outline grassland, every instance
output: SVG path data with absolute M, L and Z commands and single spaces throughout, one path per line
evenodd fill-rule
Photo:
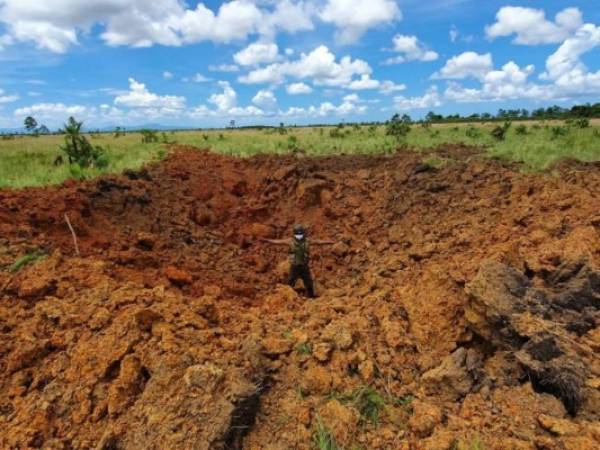
M 108 154 L 109 166 L 103 169 L 84 169 L 66 164 L 56 166 L 52 163 L 61 152 L 59 148 L 63 141 L 63 136 L 53 135 L 36 137 L 30 136 L 20 136 L 10 139 L 0 139 L 0 187 L 22 188 L 28 186 L 39 186 L 57 184 L 69 178 L 89 178 L 105 173 L 119 172 L 126 168 L 138 168 L 147 162 L 161 159 L 167 152 L 167 147 L 163 141 L 206 148 L 218 153 L 246 157 L 261 153 L 278 154 L 297 152 L 308 155 L 345 154 L 382 154 L 395 152 L 399 145 L 397 139 L 386 135 L 384 127 L 346 126 L 340 129 L 333 127 L 288 128 L 281 132 L 277 129 L 244 129 L 168 132 L 163 135 L 159 134 L 161 142 L 142 144 L 140 133 L 129 133 L 118 138 L 109 133 L 89 136 L 90 141 L 105 148 Z M 594 121 L 589 128 L 580 128 L 557 122 L 540 123 L 526 122 L 513 124 L 503 141 L 497 141 L 489 133 L 496 124 L 448 124 L 434 125 L 428 128 L 416 124 L 402 143 L 413 151 L 421 151 L 447 143 L 463 143 L 482 147 L 489 156 L 523 163 L 524 170 L 544 170 L 561 159 L 572 158 L 583 161 L 600 161 L 600 123 Z M 525 125 L 527 132 L 519 134 L 518 125 Z

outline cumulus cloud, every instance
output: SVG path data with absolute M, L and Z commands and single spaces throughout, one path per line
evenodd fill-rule
M 34 116 L 40 119 L 44 119 L 61 117 L 66 118 L 70 116 L 82 116 L 89 115 L 92 111 L 90 108 L 82 105 L 68 105 L 61 103 L 39 103 L 30 106 L 19 108 L 14 111 L 14 116 L 19 117 Z
M 165 80 L 169 80 L 173 78 L 173 73 L 172 73 L 169 71 L 164 71 L 163 73 L 163 77 Z
M 186 101 L 184 97 L 168 95 L 162 96 L 152 93 L 146 88 L 145 84 L 139 82 L 132 78 L 129 78 L 129 91 L 116 97 L 114 103 L 121 106 L 130 108 L 157 109 L 166 112 L 184 109 Z
M 481 88 L 465 88 L 455 82 L 450 82 L 444 94 L 446 99 L 461 103 L 472 103 L 484 101 L 494 101 L 523 98 L 539 100 L 549 98 L 551 91 L 547 86 L 536 85 L 528 81 L 529 76 L 534 72 L 534 65 L 529 65 L 522 68 L 512 61 L 510 61 L 499 70 L 490 70 L 483 78 Z
M 257 65 L 263 63 L 271 63 L 277 61 L 279 57 L 279 53 L 278 46 L 274 43 L 263 43 L 257 42 L 252 44 L 251 44 L 242 50 L 236 53 L 233 58 L 236 63 L 242 66 L 248 66 Z
M 513 41 L 515 44 L 532 45 L 559 43 L 571 36 L 583 24 L 581 11 L 576 8 L 566 8 L 557 14 L 554 21 L 547 20 L 544 10 L 524 7 L 507 6 L 501 8 L 496 15 L 496 22 L 485 29 L 487 36 L 491 39 L 506 36 L 516 35 Z
M 354 60 L 349 56 L 342 57 L 338 63 L 334 54 L 325 46 L 321 45 L 309 53 L 302 53 L 298 60 L 275 63 L 252 71 L 240 77 L 239 81 L 246 84 L 275 83 L 283 83 L 288 76 L 298 79 L 310 79 L 315 85 L 342 86 L 350 84 L 354 77 L 371 74 L 372 70 L 368 63 L 359 59 Z
M 482 79 L 493 67 L 492 57 L 490 53 L 480 54 L 470 51 L 453 57 L 448 60 L 445 65 L 440 71 L 433 74 L 432 79 L 463 79 L 472 77 Z
M 546 62 L 546 70 L 540 78 L 552 81 L 561 92 L 566 93 L 576 93 L 581 94 L 593 92 L 596 93 L 600 92 L 600 71 L 594 72 L 590 72 L 581 60 L 581 56 L 595 48 L 600 46 L 600 27 L 590 24 L 586 24 L 581 27 L 573 36 L 566 39 L 556 52 L 549 56 Z
M 298 82 L 296 83 L 292 83 L 286 87 L 286 90 L 288 94 L 293 95 L 310 94 L 313 90 L 310 86 L 302 82 Z
M 223 92 L 219 94 L 214 94 L 209 98 L 209 102 L 215 105 L 219 111 L 224 112 L 228 111 L 237 106 L 237 94 L 235 90 L 231 87 L 230 82 L 222 81 L 218 83 L 223 90 Z
M 412 36 L 397 34 L 393 39 L 393 51 L 399 53 L 398 56 L 390 58 L 385 61 L 385 64 L 398 64 L 413 61 L 421 61 L 425 62 L 437 60 L 439 56 L 437 52 L 428 49 L 424 44 L 420 42 L 416 36 Z
M 422 109 L 433 108 L 441 106 L 442 102 L 436 86 L 431 86 L 423 96 L 410 97 L 398 96 L 394 97 L 394 105 L 397 110 L 406 111 L 416 109 Z
M 390 94 L 396 92 L 402 91 L 406 89 L 406 85 L 404 84 L 396 84 L 396 83 L 392 81 L 387 80 L 382 82 L 381 83 L 379 87 L 379 91 L 384 94 Z
M 253 97 L 252 101 L 255 105 L 264 110 L 269 111 L 275 110 L 277 107 L 277 99 L 272 91 L 264 89 L 257 92 L 257 94 Z
M 380 84 L 379 80 L 372 79 L 369 74 L 363 74 L 358 80 L 354 80 L 349 83 L 347 87 L 352 90 L 364 90 L 375 89 L 379 88 Z
M 181 0 L 96 0 L 92 2 L 84 2 L 77 0 L 57 0 L 42 2 L 35 0 L 3 0 L 0 4 L 0 21 L 6 25 L 8 38 L 2 38 L 0 42 L 3 46 L 15 42 L 32 42 L 39 48 L 62 54 L 72 46 L 78 44 L 78 34 L 88 32 L 96 25 L 103 27 L 101 37 L 106 44 L 116 46 L 148 47 L 155 44 L 177 46 L 205 41 L 224 43 L 247 39 L 251 35 L 273 36 L 278 30 L 292 33 L 313 28 L 310 2 L 284 0 L 275 4 L 248 0 L 234 0 L 223 3 L 215 12 L 201 2 L 191 9 Z
M 391 23 L 402 18 L 401 12 L 395 0 L 328 0 L 319 15 L 322 21 L 333 24 L 337 28 L 336 37 L 339 42 L 345 44 L 353 43 L 360 39 L 365 32 L 372 28 Z

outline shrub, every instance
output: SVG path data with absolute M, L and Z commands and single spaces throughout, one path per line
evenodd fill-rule
M 581 118 L 574 121 L 574 126 L 578 128 L 583 129 L 587 128 L 590 126 L 590 122 L 589 119 L 585 118 Z
M 477 128 L 473 126 L 469 126 L 466 131 L 465 133 L 467 137 L 474 139 L 479 138 L 481 135 L 481 131 Z
M 148 129 L 141 129 L 140 132 L 142 136 L 142 143 L 153 143 L 158 142 L 158 136 L 156 132 L 156 131 Z
M 208 141 L 209 139 L 209 135 L 205 134 L 202 135 L 202 136 L 204 140 L 204 141 Z
M 368 134 L 371 136 L 375 136 L 377 132 L 377 126 L 375 125 L 370 125 L 368 128 Z
M 505 139 L 506 134 L 511 125 L 511 122 L 506 122 L 501 126 L 496 126 L 491 132 L 491 136 L 497 140 L 501 141 Z
M 331 129 L 329 133 L 331 138 L 343 138 L 347 135 L 343 132 L 343 125 L 339 124 L 336 128 Z
M 411 117 L 405 114 L 401 118 L 399 114 L 395 114 L 390 121 L 386 122 L 386 135 L 392 136 L 399 142 L 403 140 L 408 134 L 411 130 L 410 126 L 412 122 Z
M 551 139 L 557 139 L 560 137 L 565 136 L 567 135 L 569 131 L 567 127 L 561 126 L 554 126 L 550 129 L 551 133 Z
M 92 166 L 102 168 L 108 166 L 108 159 L 104 152 L 103 148 L 99 146 L 93 146 L 81 133 L 81 128 L 84 122 L 78 122 L 72 117 L 70 117 L 68 123 L 64 125 L 64 129 L 62 131 L 65 135 L 65 144 L 60 148 L 68 157 L 70 165 L 75 163 L 81 167 L 86 168 Z
M 528 134 L 528 130 L 526 126 L 522 124 L 520 125 L 518 125 L 515 129 L 515 133 L 518 135 L 526 135 Z

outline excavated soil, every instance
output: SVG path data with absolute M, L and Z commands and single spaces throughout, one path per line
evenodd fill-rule
M 600 449 L 600 166 L 566 163 L 548 174 L 524 174 L 515 166 L 478 157 L 476 149 L 448 146 L 434 151 L 453 162 L 440 170 L 422 163 L 419 154 L 407 151 L 380 157 L 352 156 L 309 158 L 263 156 L 239 160 L 179 146 L 165 161 L 142 170 L 82 183 L 68 182 L 57 188 L 0 191 L 0 370 L 0 449 L 312 449 L 317 428 L 326 429 L 344 449 Z M 294 223 L 307 224 L 312 239 L 334 239 L 336 245 L 313 247 L 312 263 L 319 299 L 305 299 L 301 283 L 295 290 L 284 285 L 287 247 L 265 243 L 262 238 L 287 238 Z M 48 256 L 15 271 L 8 270 L 19 256 L 38 250 Z M 65 214 L 73 225 L 80 254 L 76 252 Z

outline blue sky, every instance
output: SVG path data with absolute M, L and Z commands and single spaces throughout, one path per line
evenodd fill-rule
M 555 104 L 568 105 L 600 101 L 600 9 L 596 0 L 553 1 L 449 0 L 249 0 L 189 2 L 174 0 L 0 0 L 0 128 L 20 127 L 25 116 L 32 115 L 53 129 L 59 126 L 72 114 L 90 127 L 123 126 L 131 127 L 150 123 L 187 127 L 225 126 L 233 118 L 238 124 L 319 123 L 384 120 L 399 111 L 418 118 L 431 110 L 441 113 L 495 112 L 500 108 L 533 108 Z

